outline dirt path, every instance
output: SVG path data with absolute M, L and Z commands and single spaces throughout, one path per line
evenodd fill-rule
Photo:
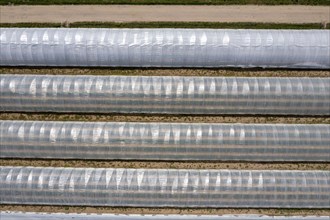
M 143 5 L 139 6 L 125 5 L 68 5 L 64 6 L 0 6 L 0 23 L 7 23 L 32 22 L 65 22 L 94 21 L 131 22 L 170 21 L 195 22 L 193 21 L 214 22 L 258 22 L 281 23 L 315 23 L 330 22 L 330 7 L 326 6 L 257 6 L 253 5 L 243 6 L 168 6 L 164 5 L 160 6 L 147 6 Z

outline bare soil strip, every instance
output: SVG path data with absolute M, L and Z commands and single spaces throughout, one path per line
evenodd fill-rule
M 218 116 L 209 115 L 211 116 L 199 115 L 154 115 L 132 114 L 63 114 L 41 113 L 0 113 L 0 120 L 24 120 L 47 121 L 81 121 L 122 122 L 165 122 L 188 123 L 271 123 L 294 124 L 330 124 L 330 117 L 304 117 L 298 116 L 294 117 L 280 116 Z
M 329 71 L 325 70 L 282 70 L 276 69 L 272 70 L 256 69 L 162 69 L 142 68 L 138 69 L 122 68 L 66 68 L 31 68 L 21 67 L 17 68 L 11 67 L 0 67 L 0 74 L 25 74 L 48 75 L 128 75 L 133 76 L 137 75 L 142 76 L 210 76 L 215 77 L 219 76 L 232 77 L 330 77 Z
M 219 209 L 211 208 L 150 208 L 142 208 L 120 207 L 117 208 L 113 207 L 92 207 L 70 206 L 46 206 L 34 205 L 36 206 L 28 205 L 0 205 L 0 211 L 11 211 L 34 212 L 44 212 L 79 213 L 104 213 L 127 214 L 172 214 L 201 215 L 205 214 L 210 215 L 240 214 L 250 214 L 273 215 L 304 215 L 302 216 L 311 215 L 326 216 L 330 215 L 330 211 L 326 209 L 247 209 L 231 209 L 223 208 Z
M 273 6 L 242 5 L 220 6 L 209 6 L 205 5 L 199 6 L 185 5 L 128 5 L 72 5 L 28 6 L 23 5 L 19 6 L 1 6 L 0 19 L 1 23 L 40 22 L 81 22 L 85 21 L 104 22 L 143 22 L 164 21 L 179 22 L 177 21 L 190 22 L 240 22 L 301 23 L 325 23 L 330 21 L 328 6 L 299 6 L 295 5 Z
M 48 160 L 42 159 L 38 160 L 34 159 L 0 159 L 0 166 L 19 166 L 52 167 L 80 167 L 103 168 L 126 168 L 161 169 L 241 169 L 264 170 L 330 170 L 330 163 L 284 163 L 280 162 L 274 163 L 263 163 L 247 162 L 243 163 L 235 162 L 207 162 L 203 161 L 197 162 L 175 162 L 135 161 L 102 161 L 80 160 Z

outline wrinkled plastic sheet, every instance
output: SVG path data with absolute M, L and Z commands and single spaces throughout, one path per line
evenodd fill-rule
M 77 29 L 63 28 L 1 28 L 0 47 L 1 52 L 0 59 L 0 65 L 5 66 L 111 66 L 134 67 L 243 67 L 286 68 L 306 68 L 321 69 L 330 68 L 329 56 L 330 52 L 330 30 L 248 30 L 194 29 L 89 29 L 81 28 Z
M 327 216 L 270 216 L 249 214 L 245 215 L 156 215 L 122 214 L 105 214 L 75 213 L 49 213 L 15 212 L 4 211 L 0 212 L 1 220 L 18 220 L 22 219 L 27 220 L 42 220 L 46 219 L 51 220 L 70 220 L 74 219 L 81 220 L 168 220 L 175 220 L 173 219 L 182 220 L 245 220 L 327 220 L 330 218 Z
M 46 158 L 69 159 L 108 160 L 188 160 L 251 161 L 330 161 L 330 125 L 315 124 L 311 125 L 283 124 L 217 124 L 195 123 L 148 123 L 104 122 L 56 122 L 34 121 L 0 121 L 0 158 Z
M 42 167 L 1 167 L 0 174 L 0 200 L 2 204 L 31 204 L 56 205 L 113 206 L 149 207 L 231 207 L 280 208 L 330 208 L 329 200 L 330 196 L 330 185 L 329 171 L 256 170 L 207 170 L 141 169 L 66 168 Z
M 303 115 L 330 115 L 330 78 L 301 78 L 249 77 L 187 77 L 153 76 L 73 76 L 51 75 L 1 75 L 0 94 L 0 111 L 39 112 L 67 112 L 120 113 L 154 113 L 177 114 L 234 114 Z

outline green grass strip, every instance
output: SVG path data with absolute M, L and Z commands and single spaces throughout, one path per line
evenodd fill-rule
M 73 23 L 68 23 L 64 24 L 58 23 L 0 23 L 0 27 L 10 27 L 33 28 L 61 27 L 82 28 L 200 28 L 223 29 L 325 29 L 323 28 L 330 29 L 329 23 L 325 28 L 323 24 L 317 23 L 302 24 L 268 23 L 248 23 L 244 22 L 234 23 L 208 22 L 135 22 L 127 23 L 105 22 L 75 22 Z
M 8 5 L 12 4 L 17 5 L 51 5 L 74 4 L 120 4 L 143 5 L 154 5 L 158 4 L 167 5 L 236 5 L 234 4 L 243 5 L 253 4 L 258 5 L 330 5 L 330 0 L 58 0 L 54 1 L 46 0 L 0 0 L 0 5 Z

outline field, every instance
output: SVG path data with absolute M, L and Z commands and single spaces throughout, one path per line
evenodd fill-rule
M 222 115 L 159 115 L 131 114 L 79 114 L 57 113 L 8 113 L 0 112 L 0 120 L 33 120 L 76 121 L 104 121 L 127 122 L 167 122 L 210 123 L 277 123 L 300 124 L 330 124 L 330 117 L 325 117 L 308 116 L 304 117 L 292 116 L 254 116 L 248 115 L 244 116 Z M 329 77 L 329 71 L 311 70 L 290 70 L 276 69 L 272 70 L 256 69 L 185 69 L 131 68 L 50 68 L 0 67 L 0 74 L 38 74 L 61 75 L 135 75 L 158 76 L 204 76 L 251 77 Z M 43 166 L 66 167 L 91 167 L 114 168 L 150 168 L 195 169 L 260 169 L 271 170 L 276 169 L 283 170 L 287 169 L 298 170 L 330 170 L 330 163 L 262 163 L 230 162 L 212 162 L 208 161 L 194 162 L 120 161 L 57 160 L 0 159 L 0 166 Z M 51 206 L 29 205 L 0 205 L 0 210 L 44 212 L 69 212 L 142 214 L 257 214 L 272 215 L 330 215 L 330 210 L 324 209 L 287 209 L 283 208 L 275 209 L 213 209 L 199 208 L 195 209 L 187 208 L 134 208 L 124 207 L 120 208 L 108 207 Z M 0 23 L 0 27 L 48 27 L 111 28 L 216 28 L 291 29 L 330 29 L 330 24 L 325 25 L 320 23 L 301 24 L 279 23 L 249 23 L 245 22 L 233 23 L 209 22 L 136 22 L 128 23 L 106 22 L 75 22 L 71 23 Z M 114 0 L 110 1 L 102 0 L 58 0 L 51 4 L 106 4 L 110 2 L 116 4 L 208 4 L 212 5 L 233 4 L 262 4 L 271 5 L 278 4 L 325 5 L 330 5 L 329 0 L 235 0 L 231 1 L 221 0 L 188 0 L 184 1 L 166 0 Z M 48 0 L 13 0 L 9 1 L 0 0 L 0 4 L 4 5 L 11 4 L 50 4 Z
M 154 115 L 132 114 L 64 114 L 60 113 L 56 114 L 44 113 L 0 113 L 0 120 L 33 120 L 76 121 L 104 121 L 127 122 L 161 122 L 216 123 L 278 123 L 301 124 L 330 124 L 330 117 L 305 117 L 283 116 L 233 116 L 179 115 Z M 215 162 L 206 161 L 194 162 L 180 162 L 134 161 L 98 161 L 76 160 L 50 160 L 12 159 L 1 159 L 0 166 L 29 166 L 78 167 L 111 168 L 160 168 L 183 169 L 260 169 L 271 170 L 275 169 L 282 170 L 290 169 L 295 170 L 330 170 L 330 163 L 279 163 Z M 146 75 L 163 76 L 167 75 L 188 76 L 228 76 L 277 77 L 325 77 L 329 76 L 328 71 L 308 70 L 310 71 L 286 70 L 236 69 L 151 69 L 99 68 L 17 68 L 7 67 L 5 68 L 0 68 L 0 74 L 46 74 L 55 75 L 59 74 L 68 75 Z M 278 215 L 330 215 L 330 211 L 325 209 L 218 209 L 162 208 L 98 207 L 60 206 L 39 206 L 1 205 L 0 210 L 55 212 L 77 212 L 98 213 L 171 214 L 251 214 Z

